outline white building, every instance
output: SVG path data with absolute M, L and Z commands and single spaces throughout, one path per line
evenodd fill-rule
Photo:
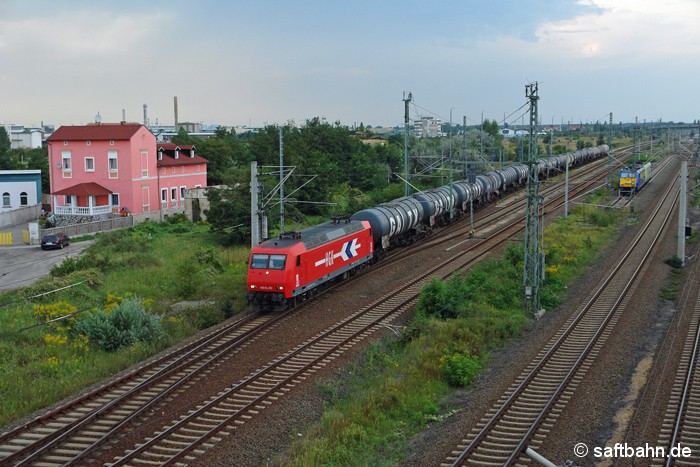
M 436 119 L 427 117 L 422 117 L 422 118 L 414 120 L 414 133 L 417 138 L 432 137 L 438 137 L 442 135 L 442 123 L 440 119 Z
M 42 147 L 42 142 L 44 138 L 44 130 L 40 128 L 26 128 L 21 125 L 4 124 L 6 125 L 2 125 L 5 129 L 10 139 L 12 149 L 25 149 L 23 148 L 32 149 Z
M 41 209 L 41 170 L 0 170 L 0 226 L 11 225 L 37 218 Z

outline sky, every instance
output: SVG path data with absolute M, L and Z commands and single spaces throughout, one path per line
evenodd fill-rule
M 41 124 L 76 125 L 91 123 L 99 112 L 103 122 L 120 122 L 123 108 L 128 121 L 143 122 L 143 104 L 147 104 L 150 123 L 174 125 L 173 97 L 178 97 L 179 120 L 231 126 L 297 123 L 316 117 L 344 125 L 403 126 L 404 94 L 411 91 L 410 118 L 435 117 L 474 125 L 484 118 L 520 124 L 526 84 L 538 82 L 538 110 L 542 124 L 607 121 L 612 111 L 614 122 L 659 121 L 691 122 L 700 118 L 700 0 L 353 0 L 138 0 L 0 0 L 0 123 L 36 126 Z

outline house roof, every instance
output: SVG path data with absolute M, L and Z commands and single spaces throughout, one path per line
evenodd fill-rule
M 92 140 L 96 141 L 101 140 L 128 140 L 144 125 L 135 123 L 114 124 L 110 123 L 103 123 L 99 124 L 90 124 L 82 126 L 60 126 L 46 141 L 79 141 Z
M 162 159 L 157 160 L 157 166 L 179 166 L 201 164 L 205 164 L 209 161 L 195 153 L 194 157 L 190 157 L 190 152 L 196 149 L 194 145 L 179 145 L 172 143 L 161 143 L 157 145 L 157 154 L 162 154 Z M 177 159 L 175 157 L 175 151 L 179 150 L 179 155 Z
M 93 182 L 85 182 L 87 183 L 82 183 L 71 186 L 50 194 L 55 195 L 76 195 L 80 196 L 97 195 L 107 195 L 112 193 L 112 191 L 97 183 Z

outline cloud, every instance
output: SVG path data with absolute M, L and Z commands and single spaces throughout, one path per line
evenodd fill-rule
M 696 27 L 700 19 L 700 4 L 695 0 L 671 0 L 663 2 L 648 0 L 579 0 L 579 4 L 594 8 L 595 12 L 584 14 L 568 20 L 544 23 L 537 28 L 536 35 L 539 43 L 547 52 L 567 60 L 578 59 L 622 59 L 627 62 L 632 62 L 681 55 L 696 55 L 700 50 L 700 28 Z
M 122 55 L 130 53 L 141 44 L 147 44 L 161 23 L 165 22 L 167 15 L 162 13 L 146 14 L 112 14 L 108 12 L 96 12 L 85 10 L 73 12 L 62 12 L 50 17 L 36 17 L 20 20 L 0 20 L 0 54 L 7 53 L 15 54 L 19 51 L 25 54 L 25 58 L 66 60 L 77 59 L 104 58 L 115 54 Z

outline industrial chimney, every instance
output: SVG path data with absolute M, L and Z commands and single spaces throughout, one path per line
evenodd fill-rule
M 143 104 L 143 125 L 148 127 L 147 108 L 147 104 Z
M 178 128 L 178 105 L 177 96 L 174 96 L 174 115 L 175 125 L 175 129 L 176 133 L 179 129 Z
M 122 115 L 121 124 L 125 124 L 126 123 L 125 110 L 126 109 L 122 109 Z

